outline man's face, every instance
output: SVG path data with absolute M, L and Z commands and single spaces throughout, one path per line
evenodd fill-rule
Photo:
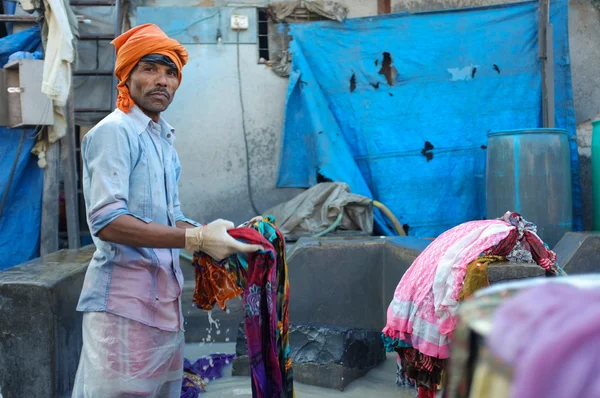
M 157 115 L 166 110 L 172 101 L 175 93 L 179 85 L 178 73 L 177 69 L 162 64 L 140 61 L 132 72 L 127 83 L 131 97 L 134 101 L 144 112 L 150 116 Z

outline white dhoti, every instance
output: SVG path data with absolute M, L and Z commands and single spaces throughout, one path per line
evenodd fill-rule
M 105 312 L 88 312 L 83 315 L 83 347 L 75 381 L 72 398 L 118 398 L 135 397 L 180 398 L 183 368 L 184 331 L 173 332 L 165 331 L 145 325 L 136 321 Z

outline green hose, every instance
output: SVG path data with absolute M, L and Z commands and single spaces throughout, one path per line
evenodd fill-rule
M 380 202 L 373 200 L 372 202 L 373 206 L 381 210 L 381 211 L 393 224 L 395 229 L 399 236 L 407 236 L 399 221 L 391 211 L 384 205 Z M 341 211 L 338 216 L 334 223 L 329 227 L 323 231 L 313 235 L 314 238 L 321 237 L 335 230 L 340 224 L 343 218 L 343 211 Z
M 321 237 L 333 231 L 340 225 L 343 218 L 343 210 L 341 210 L 333 224 L 323 231 L 320 232 L 312 236 L 315 238 Z

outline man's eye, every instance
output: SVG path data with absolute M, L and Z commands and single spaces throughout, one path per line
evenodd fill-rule
M 151 67 L 147 67 L 146 66 L 145 71 L 152 71 L 155 69 Z
M 172 70 L 168 72 L 169 74 L 169 75 L 173 76 L 177 76 L 177 71 Z

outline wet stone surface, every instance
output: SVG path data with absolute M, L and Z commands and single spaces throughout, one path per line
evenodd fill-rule
M 304 384 L 342 390 L 351 382 L 363 376 L 370 370 L 382 363 L 386 358 L 380 332 L 361 329 L 311 324 L 290 324 L 290 352 L 294 365 L 294 380 Z M 236 349 L 236 358 L 233 364 L 233 376 L 249 376 L 247 345 L 242 325 L 238 330 Z

